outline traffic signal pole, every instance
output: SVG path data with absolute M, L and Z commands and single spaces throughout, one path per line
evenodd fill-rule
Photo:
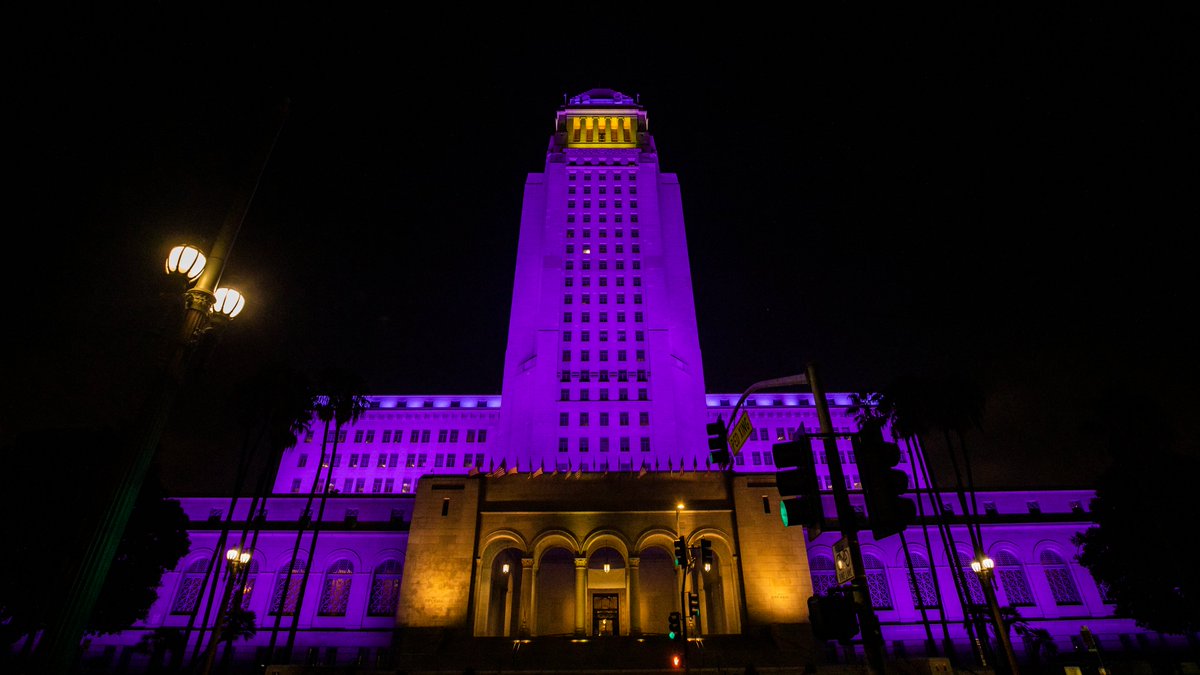
M 871 669 L 879 673 L 885 672 L 883 639 L 879 623 L 871 604 L 862 555 L 857 533 L 857 517 L 851 506 L 835 438 L 827 401 L 816 372 L 815 364 L 809 363 L 807 367 L 807 380 L 813 394 L 831 478 L 839 528 L 849 547 L 854 575 L 852 590 L 867 660 Z

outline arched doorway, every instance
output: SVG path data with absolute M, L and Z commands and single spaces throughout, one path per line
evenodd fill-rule
M 726 578 L 722 571 L 726 561 L 714 550 L 712 554 L 713 560 L 709 570 L 699 565 L 697 572 L 699 592 L 701 600 L 702 616 L 701 626 L 705 634 L 721 634 L 730 632 L 725 598 L 726 590 Z
M 622 609 L 627 603 L 626 586 L 626 567 L 624 559 L 618 551 L 611 547 L 602 547 L 593 552 L 588 561 L 587 582 L 590 609 L 588 634 L 599 637 L 608 637 L 620 635 L 623 629 L 628 632 L 621 619 Z
M 640 554 L 638 595 L 637 600 L 638 607 L 631 609 L 639 612 L 641 631 L 646 634 L 666 634 L 668 625 L 668 615 L 673 611 L 679 611 L 679 589 L 673 551 L 655 545 L 643 549 Z
M 561 547 L 554 547 L 546 550 L 540 558 L 535 574 L 536 581 L 535 591 L 537 614 L 536 635 L 568 635 L 574 633 L 575 593 L 575 556 L 573 552 Z
M 523 555 L 519 549 L 507 548 L 498 553 L 493 559 L 490 571 L 490 582 L 488 590 L 487 616 L 485 634 L 491 636 L 514 636 L 519 633 L 520 625 L 522 586 L 521 560 Z

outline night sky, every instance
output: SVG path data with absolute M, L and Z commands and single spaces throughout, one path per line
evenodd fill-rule
M 181 495 L 228 493 L 236 437 L 222 421 L 233 392 L 258 363 L 274 359 L 310 371 L 336 366 L 362 375 L 372 393 L 499 394 L 524 177 L 542 169 L 554 112 L 567 95 L 602 86 L 641 96 L 664 169 L 680 176 L 707 390 L 736 393 L 756 380 L 796 373 L 816 359 L 830 390 L 867 391 L 907 374 L 969 376 L 989 394 L 983 432 L 974 438 L 983 484 L 1087 485 L 1108 462 L 1097 401 L 1119 399 L 1116 416 L 1175 431 L 1176 447 L 1195 452 L 1196 391 L 1196 163 L 1193 44 L 1173 29 L 1183 18 L 1164 15 L 1088 15 L 1050 9 L 1035 15 L 967 14 L 810 16 L 795 24 L 771 14 L 748 18 L 658 16 L 527 19 L 519 9 L 470 22 L 419 20 L 406 12 L 351 16 L 169 16 L 158 6 L 121 16 L 63 16 L 28 23 L 10 65 L 10 163 L 5 275 L 10 294 L 0 433 L 122 421 L 136 410 L 162 324 L 161 259 L 172 245 L 189 240 L 206 248 L 255 170 L 254 151 L 273 135 L 273 112 L 286 98 L 290 110 L 228 264 L 223 282 L 247 295 L 249 306 L 222 337 L 192 395 L 179 402 L 158 460 L 169 491 Z

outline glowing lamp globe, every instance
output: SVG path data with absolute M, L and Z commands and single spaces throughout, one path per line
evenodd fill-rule
M 240 553 L 238 549 L 234 548 L 227 551 L 226 556 L 227 560 L 234 561 L 238 559 Z
M 170 275 L 183 275 L 190 281 L 195 281 L 202 273 L 206 264 L 206 257 L 196 248 L 189 245 L 181 245 L 173 248 L 169 253 L 165 263 L 166 272 Z
M 244 296 L 235 290 L 228 288 L 218 288 L 214 293 L 215 302 L 212 307 L 214 314 L 220 315 L 230 319 L 236 317 L 243 309 L 245 304 L 245 300 Z

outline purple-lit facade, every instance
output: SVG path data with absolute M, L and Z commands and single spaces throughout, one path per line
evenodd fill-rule
M 746 407 L 755 428 L 729 477 L 709 466 L 704 424 L 730 414 L 738 395 L 705 393 L 679 185 L 675 174 L 661 172 L 645 109 L 619 92 L 593 89 L 559 109 L 543 172 L 529 174 L 525 184 L 502 395 L 370 395 L 370 410 L 338 436 L 330 494 L 300 613 L 293 662 L 387 665 L 405 661 L 396 633 L 520 637 L 662 634 L 680 588 L 669 558 L 675 536 L 714 541 L 718 564 L 689 582 L 704 599 L 700 634 L 741 633 L 755 626 L 804 624 L 807 596 L 832 584 L 834 532 L 806 542 L 800 530 L 780 523 L 770 447 L 802 428 L 818 428 L 811 393 L 754 394 Z M 1107 649 L 1156 649 L 1167 640 L 1115 617 L 1090 575 L 1075 563 L 1071 536 L 1085 527 L 1090 490 L 980 492 L 985 548 L 995 561 L 1000 599 L 1068 649 L 1086 624 Z M 906 534 L 916 578 L 915 588 L 897 536 L 876 543 L 864 532 L 863 551 L 872 595 L 891 651 L 923 655 L 925 640 L 950 638 L 965 663 L 971 654 L 946 552 L 936 528 L 910 527 Z M 235 645 L 234 659 L 250 660 L 267 645 L 280 606 L 298 521 L 322 459 L 321 425 L 283 455 L 257 539 L 245 605 L 258 616 L 258 636 Z M 193 523 L 190 553 L 165 578 L 144 626 L 91 641 L 87 657 L 140 665 L 148 658 L 129 649 L 148 630 L 202 625 L 208 591 L 199 586 L 230 507 L 228 498 L 181 500 Z M 831 394 L 831 412 L 838 431 L 854 431 L 848 395 Z M 961 524 L 953 532 L 970 582 L 970 538 Z M 841 448 L 849 486 L 858 487 L 853 455 L 848 444 Z M 235 536 L 250 519 L 242 499 L 232 513 Z M 936 507 L 962 517 L 956 498 L 948 494 Z M 830 488 L 827 468 L 818 454 L 822 487 Z M 295 565 L 308 564 L 308 535 Z

